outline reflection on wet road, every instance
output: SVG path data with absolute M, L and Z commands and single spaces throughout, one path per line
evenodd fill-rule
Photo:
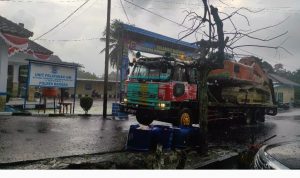
M 258 123 L 250 125 L 243 125 L 223 123 L 218 126 L 214 124 L 210 130 L 210 141 L 214 143 L 216 142 L 219 143 L 229 142 L 241 144 L 249 144 L 262 142 L 262 141 L 275 135 L 277 136 L 267 142 L 268 144 L 296 140 L 300 140 L 300 111 L 298 108 L 297 110 L 293 110 L 284 113 L 280 113 L 276 116 L 266 116 L 266 121 L 263 123 Z
M 121 121 L 105 120 L 99 117 L 83 118 L 78 117 L 72 118 L 52 118 L 42 117 L 38 118 L 34 117 L 9 117 L 1 116 L 0 121 L 0 163 L 47 158 L 65 156 L 85 154 L 121 150 L 124 148 L 126 141 L 126 135 L 131 121 Z
M 136 122 L 134 117 L 124 121 L 110 120 L 105 120 L 98 116 L 87 118 L 75 116 L 50 118 L 48 117 L 34 117 L 0 116 L 0 163 L 16 162 L 17 161 L 42 159 L 46 158 L 75 155 L 96 153 L 116 151 L 124 149 L 127 134 L 130 125 Z M 281 113 L 274 117 L 267 117 L 265 123 L 259 123 L 252 125 L 243 125 L 222 123 L 222 124 L 212 126 L 209 130 L 209 143 L 214 144 L 220 143 L 225 144 L 231 143 L 234 144 L 243 144 L 258 143 L 263 140 L 272 136 L 278 135 L 267 143 L 271 143 L 294 140 L 300 140 L 300 109 L 285 113 Z

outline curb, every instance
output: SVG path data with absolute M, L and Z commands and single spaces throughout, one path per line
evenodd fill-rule
M 81 114 L 52 114 L 54 113 L 46 114 L 41 114 L 31 113 L 19 112 L 21 113 L 15 112 L 16 113 L 12 112 L 0 112 L 0 117 L 3 116 L 27 116 L 44 117 L 67 117 L 71 116 L 72 118 L 72 116 L 85 117 L 94 117 L 98 116 L 99 117 L 103 117 L 103 115 L 101 114 L 87 114 L 89 115 Z M 111 114 L 107 114 L 108 117 L 113 117 L 113 115 Z

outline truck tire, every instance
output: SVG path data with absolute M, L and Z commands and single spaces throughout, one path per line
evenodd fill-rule
M 149 115 L 151 114 L 146 112 L 141 111 L 137 111 L 136 116 L 136 118 L 139 124 L 145 125 L 149 125 L 153 122 L 154 118 L 153 120 L 153 116 Z
M 180 111 L 178 115 L 178 118 L 174 124 L 176 126 L 187 126 L 187 127 L 192 125 L 193 122 L 192 117 L 192 111 L 191 113 L 190 109 L 184 108 L 181 110 Z
M 255 109 L 255 112 L 254 116 L 256 121 L 263 122 L 265 121 L 265 113 L 263 109 L 257 109 L 256 111 Z
M 255 123 L 255 110 L 251 109 L 249 109 L 246 113 L 246 124 L 251 124 Z

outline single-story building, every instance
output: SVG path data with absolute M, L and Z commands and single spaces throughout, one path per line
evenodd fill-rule
M 28 76 L 28 68 L 29 60 L 35 60 L 60 63 L 62 61 L 58 56 L 54 55 L 52 51 L 29 39 L 34 33 L 26 29 L 22 23 L 17 24 L 1 16 L 0 17 L 0 112 L 4 111 L 6 100 L 8 95 L 12 97 L 26 97 L 26 85 Z M 35 87 L 29 87 L 28 90 L 29 93 L 28 100 L 33 100 L 36 89 Z
M 17 24 L 5 18 L 0 16 L 0 111 L 3 111 L 6 102 L 8 79 L 10 82 L 9 86 L 11 90 L 16 92 L 18 87 L 18 82 L 19 78 L 18 76 L 20 66 L 25 63 L 25 59 L 20 61 L 16 59 L 14 60 L 9 59 L 11 54 L 12 55 L 19 50 L 23 50 L 28 48 L 29 44 L 28 45 L 29 37 L 33 36 L 33 32 L 30 31 L 24 28 L 23 24 Z M 11 74 L 10 78 L 8 78 L 8 72 L 12 73 Z M 8 68 L 10 62 L 12 67 Z
M 289 104 L 291 107 L 294 102 L 295 98 L 295 87 L 300 87 L 300 84 L 294 82 L 285 78 L 279 76 L 275 74 L 269 74 L 269 76 L 273 81 L 274 90 L 275 94 L 276 100 L 278 103 Z
M 102 79 L 89 79 L 77 78 L 77 85 L 76 89 L 77 97 L 88 96 L 90 96 L 94 98 L 103 98 L 104 92 L 104 80 Z M 120 82 L 116 81 L 109 80 L 108 83 L 107 89 L 108 89 L 107 93 L 107 97 L 110 98 L 118 98 L 119 92 L 119 90 L 118 90 Z M 69 90 L 68 88 L 68 93 L 72 94 L 73 92 L 74 94 L 74 90 L 70 88 Z

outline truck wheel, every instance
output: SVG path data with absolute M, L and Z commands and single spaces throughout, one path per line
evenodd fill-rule
M 264 110 L 260 109 L 257 109 L 255 112 L 254 116 L 256 121 L 263 122 L 265 121 L 265 115 Z
M 251 124 L 255 123 L 255 117 L 254 110 L 248 110 L 246 114 L 246 124 Z
M 179 113 L 177 123 L 175 123 L 175 125 L 184 126 L 191 126 L 192 124 L 192 115 L 190 110 L 185 108 L 186 109 L 182 109 Z
M 137 111 L 136 116 L 136 118 L 139 124 L 146 125 L 150 125 L 153 121 L 154 120 L 152 115 L 152 118 L 149 113 L 140 111 L 141 112 Z

